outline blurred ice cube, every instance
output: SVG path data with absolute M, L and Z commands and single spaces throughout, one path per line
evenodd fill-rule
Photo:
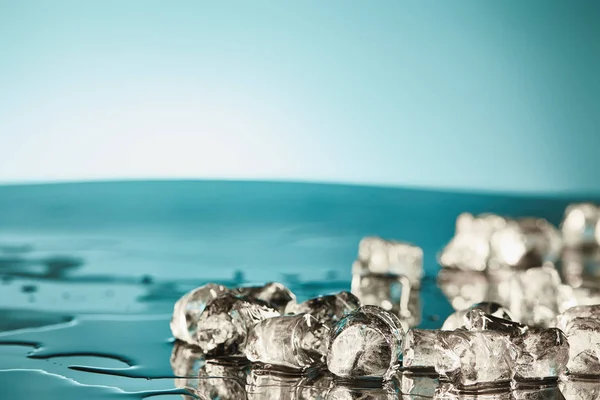
M 600 241 L 598 237 L 598 227 L 600 219 L 600 209 L 597 205 L 590 203 L 578 203 L 570 205 L 566 208 L 561 227 L 564 242 L 567 247 L 582 247 L 597 246 Z
M 402 338 L 406 329 L 395 315 L 375 306 L 362 306 L 357 310 L 343 318 L 332 330 L 327 358 L 327 364 L 329 371 L 340 377 L 348 378 L 383 377 L 389 371 L 400 363 Z
M 270 318 L 259 322 L 251 328 L 247 338 L 244 350 L 245 355 L 250 361 L 282 366 L 297 369 L 301 369 L 325 362 L 329 329 L 309 314 L 301 314 Z
M 463 310 L 467 309 L 472 305 L 488 300 L 489 283 L 487 275 L 481 272 L 474 272 L 446 269 L 442 269 L 438 274 L 437 283 L 441 290 L 448 299 L 455 310 Z
M 423 252 L 420 247 L 404 242 L 383 239 L 378 237 L 366 237 L 360 241 L 357 261 L 353 266 L 353 275 L 383 274 L 384 275 L 399 275 L 406 276 L 409 280 L 412 287 L 420 287 L 420 282 L 423 276 Z
M 172 319 L 170 324 L 171 330 L 175 338 L 190 344 L 197 344 L 196 339 L 196 335 L 197 321 L 208 303 L 220 295 L 229 291 L 225 286 L 211 283 L 197 288 L 187 293 L 178 300 L 175 304 Z
M 319 322 L 331 327 L 347 314 L 357 309 L 360 305 L 360 301 L 356 296 L 346 290 L 338 293 L 329 295 L 325 295 L 310 299 L 300 304 L 289 303 L 285 310 L 285 314 L 309 314 L 316 318 Z
M 439 340 L 436 344 L 437 357 L 435 370 L 443 377 L 460 390 L 475 390 L 495 386 L 508 385 L 513 377 L 514 373 L 516 353 L 508 335 L 497 331 L 475 331 L 457 330 L 455 331 L 440 331 L 438 336 Z
M 225 293 L 210 302 L 197 320 L 196 343 L 207 355 L 241 355 L 248 331 L 255 324 L 264 319 L 280 316 L 279 312 L 258 301 L 229 293 Z

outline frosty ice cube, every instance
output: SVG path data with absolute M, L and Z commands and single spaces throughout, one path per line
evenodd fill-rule
M 442 326 L 441 330 L 454 330 L 463 327 L 465 324 L 465 317 L 470 310 L 478 309 L 489 315 L 506 320 L 513 320 L 512 315 L 508 309 L 497 303 L 493 302 L 482 302 L 473 305 L 467 309 L 457 311 L 447 317 Z
M 330 341 L 327 357 L 327 364 L 329 371 L 340 377 L 349 378 L 383 377 L 387 372 L 400 363 L 402 338 L 406 329 L 395 315 L 375 306 L 362 306 L 357 310 L 340 320 L 331 332 Z
M 472 331 L 486 331 L 484 330 L 501 332 L 507 334 L 511 337 L 517 337 L 527 331 L 528 327 L 520 323 L 505 319 L 496 317 L 492 315 L 487 314 L 480 309 L 472 309 L 467 312 L 464 317 L 464 325 L 467 330 Z
M 274 282 L 270 282 L 262 286 L 258 286 L 240 287 L 233 290 L 234 293 L 237 294 L 265 302 L 270 307 L 275 309 L 281 313 L 284 313 L 286 306 L 291 303 L 295 303 L 296 297 L 287 287 L 280 283 Z
M 575 376 L 588 377 L 596 377 L 600 376 L 600 320 L 592 318 L 575 318 L 567 324 L 565 332 L 570 346 L 569 355 L 569 360 L 567 366 L 570 375 Z
M 190 344 L 197 344 L 195 337 L 198 319 L 208 303 L 220 295 L 229 291 L 225 286 L 210 283 L 193 290 L 187 293 L 178 300 L 175 304 L 172 319 L 170 324 L 171 330 L 175 338 Z
M 474 272 L 446 269 L 442 269 L 438 274 L 437 283 L 441 290 L 448 299 L 455 310 L 463 310 L 468 309 L 471 305 L 482 302 L 488 299 L 489 283 L 487 274 L 473 271 Z
M 329 295 L 325 295 L 310 299 L 300 304 L 289 303 L 285 311 L 286 314 L 301 314 L 305 313 L 314 316 L 320 322 L 331 327 L 345 315 L 357 309 L 360 305 L 360 301 L 356 296 L 346 290 L 338 293 Z
M 423 275 L 423 252 L 421 248 L 408 243 L 398 241 L 388 240 L 376 237 L 367 237 L 362 239 L 359 245 L 358 260 L 353 266 L 353 274 L 363 275 L 368 274 L 401 275 L 406 276 L 413 287 L 419 287 L 421 279 Z
M 435 347 L 437 340 L 438 330 L 415 329 L 413 328 L 408 330 L 404 337 L 402 345 L 403 361 L 403 366 L 410 370 L 426 370 L 433 371 L 435 367 L 435 363 L 438 356 Z
M 600 304 L 595 305 L 581 306 L 576 306 L 568 309 L 561 314 L 557 318 L 557 328 L 566 331 L 568 324 L 576 318 L 588 318 L 595 319 L 600 321 Z
M 475 331 L 457 330 L 455 331 L 440 331 L 438 336 L 439 340 L 436 344 L 436 350 L 438 354 L 435 367 L 440 376 L 449 381 L 459 389 L 468 390 L 477 390 L 491 386 L 508 385 L 514 374 L 514 365 L 516 354 L 507 334 L 495 331 Z
M 498 266 L 505 265 L 519 267 L 533 267 L 541 265 L 544 261 L 554 261 L 559 257 L 562 247 L 562 242 L 559 231 L 546 220 L 537 218 L 523 218 L 516 220 L 508 220 L 504 227 L 494 232 L 490 238 L 490 258 L 488 265 Z
M 201 398 L 209 394 L 215 398 L 226 400 L 241 400 L 246 399 L 245 386 L 245 378 L 243 370 L 246 364 L 228 360 L 204 360 L 204 354 L 196 347 L 192 347 L 180 342 L 175 344 L 171 358 L 171 364 L 174 374 L 179 378 L 175 378 L 175 387 L 186 390 Z M 183 396 L 192 400 L 193 396 Z
M 463 213 L 457 217 L 455 235 L 439 255 L 438 260 L 440 264 L 446 267 L 455 268 L 468 271 L 483 271 L 487 268 L 487 264 L 490 253 L 489 241 L 492 234 L 506 225 L 506 219 L 493 214 L 483 214 L 476 217 L 468 213 Z
M 378 306 L 399 316 L 404 319 L 408 319 L 412 316 L 411 307 L 411 295 L 413 295 L 409 280 L 405 276 L 383 275 L 360 275 L 354 274 L 352 278 L 351 291 L 360 301 L 364 305 L 373 305 Z M 418 292 L 416 295 L 418 301 Z
M 297 369 L 301 369 L 318 364 L 324 363 L 327 350 L 327 343 L 329 332 L 329 328 L 318 321 L 312 316 L 308 314 L 300 314 L 270 318 L 259 322 L 250 329 L 246 342 L 244 350 L 245 355 L 250 361 L 282 366 Z
M 569 358 L 569 344 L 564 334 L 561 330 L 554 328 L 542 329 L 544 328 L 529 328 L 526 332 L 513 338 L 512 341 L 516 348 L 517 354 L 515 365 L 515 380 L 520 381 L 555 380 L 566 370 L 566 366 Z
M 566 246 L 573 247 L 580 247 L 597 246 L 600 241 L 595 233 L 600 220 L 600 209 L 597 205 L 590 203 L 579 203 L 570 205 L 566 208 L 563 220 L 561 224 L 561 228 L 564 242 Z
M 246 336 L 250 328 L 255 324 L 264 319 L 275 317 L 281 315 L 277 311 L 259 302 L 231 293 L 225 293 L 210 302 L 197 320 L 196 343 L 207 355 L 234 355 L 241 354 Z

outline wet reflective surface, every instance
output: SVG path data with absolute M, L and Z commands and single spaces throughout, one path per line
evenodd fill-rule
M 402 386 L 409 388 L 403 398 L 463 398 L 467 395 L 437 389 L 432 379 L 409 375 L 396 386 L 362 388 L 318 373 L 300 377 L 266 371 L 232 362 L 222 365 L 183 351 L 177 358 L 169 327 L 173 304 L 184 293 L 209 281 L 231 286 L 279 281 L 289 287 L 301 302 L 317 295 L 351 289 L 351 269 L 361 237 L 375 235 L 405 240 L 423 247 L 425 276 L 411 306 L 420 328 L 439 328 L 447 315 L 481 301 L 496 301 L 503 295 L 501 283 L 509 280 L 456 271 L 440 277 L 441 290 L 436 284 L 438 268 L 435 256 L 454 234 L 455 218 L 462 212 L 491 212 L 518 217 L 536 215 L 557 225 L 570 199 L 543 199 L 328 185 L 200 182 L 142 182 L 0 187 L 0 387 L 7 398 L 66 399 L 98 399 L 159 397 L 180 398 L 183 393 L 191 398 L 306 399 L 397 399 Z M 597 253 L 565 253 L 560 274 L 582 305 L 600 296 L 596 277 L 600 276 Z M 592 399 L 600 383 L 560 384 L 566 399 Z M 556 398 L 556 391 L 528 392 L 509 394 L 516 398 Z M 392 287 L 394 306 L 399 295 Z

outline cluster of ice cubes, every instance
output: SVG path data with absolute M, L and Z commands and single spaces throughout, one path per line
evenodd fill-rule
M 457 219 L 455 235 L 438 257 L 443 268 L 438 275 L 438 285 L 456 310 L 436 329 L 417 329 L 421 321 L 420 290 L 423 277 L 423 251 L 413 244 L 368 236 L 360 242 L 357 259 L 353 264 L 351 290 L 317 297 L 299 303 L 291 290 L 278 283 L 249 287 L 229 288 L 216 284 L 207 284 L 184 295 L 175 305 L 171 327 L 173 335 L 181 342 L 174 349 L 172 362 L 177 375 L 182 371 L 205 378 L 193 383 L 184 379 L 180 387 L 209 391 L 221 399 L 244 395 L 247 399 L 370 398 L 338 382 L 378 380 L 385 382 L 384 389 L 371 398 L 395 398 L 398 391 L 408 398 L 481 398 L 504 387 L 513 387 L 509 399 L 563 398 L 555 383 L 560 380 L 600 379 L 600 288 L 597 283 L 588 285 L 585 277 L 599 272 L 586 264 L 589 257 L 598 264 L 600 257 L 598 247 L 600 208 L 589 204 L 579 204 L 568 207 L 560 231 L 543 219 L 531 218 L 512 219 L 490 214 L 479 215 L 461 214 Z M 574 399 L 584 399 L 585 384 L 562 384 L 561 391 L 572 393 Z M 250 373 L 240 375 L 239 360 L 251 363 Z M 221 387 L 213 387 L 215 374 L 222 376 Z

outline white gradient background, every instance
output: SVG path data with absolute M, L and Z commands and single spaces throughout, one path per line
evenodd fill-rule
M 502 191 L 600 193 L 600 22 L 600 2 L 518 1 L 487 2 L 369 1 L 150 1 L 146 0 L 68 1 L 0 0 L 0 182 L 15 182 L 147 178 L 269 179 L 346 182 Z

